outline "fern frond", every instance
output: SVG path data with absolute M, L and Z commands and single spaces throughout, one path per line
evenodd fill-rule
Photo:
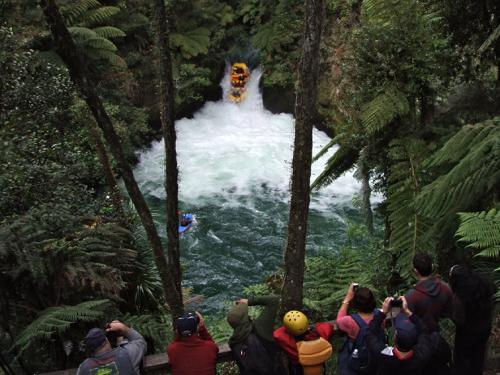
M 436 157 L 432 157 L 428 165 L 437 166 L 433 159 L 437 159 L 441 165 L 444 161 L 455 160 L 457 155 L 463 155 L 448 172 L 435 179 L 432 183 L 424 187 L 418 198 L 418 207 L 426 215 L 432 217 L 439 217 L 449 213 L 468 209 L 499 185 L 500 177 L 500 125 L 500 117 L 493 120 L 496 126 L 491 126 L 489 120 L 472 131 L 470 126 L 464 127 L 459 133 L 470 132 L 469 137 L 458 134 L 444 145 L 445 152 L 438 151 Z M 462 137 L 470 139 L 470 143 L 460 142 L 454 143 L 455 138 Z M 452 155 L 456 156 L 452 159 L 443 155 Z M 460 152 L 459 147 L 463 148 Z
M 312 162 L 313 163 L 319 159 L 324 155 L 333 147 L 339 143 L 339 136 L 335 136 L 337 137 L 332 138 L 328 144 L 326 145 L 313 157 Z
M 409 104 L 404 94 L 396 88 L 391 86 L 386 89 L 383 93 L 379 95 L 370 102 L 364 106 L 361 115 L 361 122 L 369 134 L 373 134 L 378 132 L 382 129 L 398 116 L 406 115 L 409 111 Z
M 341 145 L 335 153 L 330 158 L 327 162 L 323 171 L 314 181 L 311 186 L 311 189 L 319 189 L 330 184 L 344 173 L 353 167 L 359 158 L 360 152 L 358 149 L 353 148 Z
M 98 0 L 74 0 L 76 1 L 71 1 L 69 5 L 61 6 L 60 9 L 62 15 L 65 20 L 66 24 L 72 25 L 79 18 L 86 12 L 90 9 L 96 8 L 102 5 Z
M 106 39 L 99 37 L 95 37 L 97 38 L 92 38 L 84 40 L 82 44 L 85 50 L 88 48 L 96 50 L 104 50 L 114 52 L 118 50 L 118 48 L 112 42 L 107 39 Z
M 422 141 L 411 139 L 391 143 L 390 156 L 395 162 L 391 168 L 389 179 L 388 198 L 389 221 L 391 234 L 389 244 L 390 250 L 398 256 L 397 264 L 402 277 L 409 277 L 411 261 L 416 252 L 432 250 L 433 245 L 431 240 L 428 236 L 429 221 L 418 212 L 415 207 L 415 200 L 420 190 L 420 173 L 421 161 L 425 153 L 425 146 Z
M 126 36 L 125 32 L 118 28 L 111 26 L 100 26 L 102 27 L 97 27 L 92 30 L 99 36 L 103 38 L 109 39 L 113 38 L 124 37 Z
M 455 235 L 459 237 L 459 241 L 468 243 L 467 247 L 471 247 L 481 251 L 476 255 L 491 258 L 500 258 L 500 211 L 496 209 L 492 209 L 488 211 L 465 213 L 459 213 L 460 221 L 460 225 Z
M 193 30 L 191 30 L 181 33 L 171 33 L 170 38 L 172 45 L 180 49 L 182 54 L 185 58 L 189 58 L 194 57 L 200 54 L 205 54 L 208 52 L 208 48 L 210 44 L 210 30 L 204 27 L 200 27 Z
M 96 9 L 94 9 L 85 13 L 82 24 L 88 26 L 101 25 L 109 21 L 110 19 L 121 11 L 120 8 L 112 6 L 103 6 Z
M 49 340 L 55 334 L 62 334 L 73 324 L 77 322 L 92 322 L 98 320 L 104 315 L 104 311 L 110 306 L 110 300 L 97 300 L 84 302 L 74 306 L 65 306 L 51 307 L 41 312 L 38 318 L 26 327 L 19 335 L 14 345 L 18 348 L 19 355 L 31 345 L 41 340 Z
M 478 54 L 480 55 L 482 54 L 492 46 L 494 45 L 496 41 L 500 38 L 500 25 L 498 25 L 495 30 L 491 33 L 478 50 Z
M 89 57 L 97 60 L 100 59 L 105 60 L 111 64 L 111 65 L 119 67 L 126 67 L 126 63 L 125 60 L 118 55 L 111 51 L 106 50 L 102 49 L 98 49 L 88 48 L 85 52 Z
M 78 42 L 83 41 L 88 39 L 97 38 L 99 37 L 96 32 L 88 28 L 84 27 L 77 26 L 73 26 L 68 28 L 69 32 L 70 32 L 72 37 Z

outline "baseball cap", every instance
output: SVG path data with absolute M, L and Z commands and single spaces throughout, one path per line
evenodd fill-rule
M 178 332 L 181 336 L 190 336 L 196 333 L 198 328 L 199 318 L 195 313 L 188 313 L 176 319 L 176 328 Z
M 89 349 L 89 350 L 94 351 L 101 347 L 106 341 L 106 335 L 104 330 L 97 328 L 93 328 L 88 331 L 88 332 L 84 339 L 85 346 Z
M 405 314 L 402 313 L 397 316 L 395 320 L 396 338 L 396 347 L 403 351 L 409 351 L 414 347 L 417 342 L 418 333 L 415 325 L 410 321 L 409 317 Z

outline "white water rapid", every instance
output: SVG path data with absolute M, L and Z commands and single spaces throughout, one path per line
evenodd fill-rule
M 182 119 L 176 122 L 178 159 L 180 179 L 180 208 L 185 212 L 194 212 L 198 221 L 194 229 L 180 240 L 185 269 L 184 274 L 185 285 L 194 287 L 194 293 L 202 293 L 207 298 L 205 308 L 210 310 L 221 307 L 224 301 L 236 298 L 244 286 L 260 282 L 280 264 L 286 231 L 294 134 L 294 118 L 288 114 L 273 114 L 263 108 L 259 87 L 260 71 L 256 69 L 251 76 L 246 100 L 238 105 L 225 99 L 208 103 L 190 119 Z M 355 211 L 350 208 L 352 197 L 361 187 L 350 172 L 328 187 L 311 195 L 311 217 L 307 251 L 329 247 L 338 247 L 344 237 L 346 218 Z M 140 161 L 134 173 L 155 214 L 159 227 L 164 234 L 164 142 L 154 142 L 151 148 L 140 155 Z M 314 154 L 330 141 L 327 135 L 315 129 L 313 134 Z M 332 151 L 312 166 L 312 179 L 321 172 Z M 221 83 L 226 99 L 230 76 L 226 75 Z

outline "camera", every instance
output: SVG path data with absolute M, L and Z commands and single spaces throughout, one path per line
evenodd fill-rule
M 403 303 L 403 300 L 400 298 L 402 297 L 394 296 L 390 303 L 390 307 L 402 307 Z

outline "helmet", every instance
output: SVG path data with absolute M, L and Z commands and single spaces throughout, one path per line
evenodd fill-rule
M 286 327 L 287 331 L 291 333 L 296 336 L 301 335 L 307 331 L 309 326 L 308 318 L 305 314 L 299 311 L 293 310 L 286 313 L 283 319 L 284 326 Z

